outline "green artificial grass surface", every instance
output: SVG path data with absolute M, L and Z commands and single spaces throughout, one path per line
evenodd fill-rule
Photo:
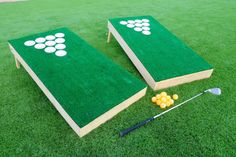
M 61 28 L 59 29 L 53 30 L 9 41 L 11 45 L 27 64 L 66 112 L 80 128 L 82 128 L 97 118 L 123 102 L 145 88 L 146 88 L 146 85 L 123 68 L 114 63 L 108 58 L 92 47 L 77 35 L 66 28 Z M 40 37 L 44 37 L 58 33 L 65 33 L 65 42 L 67 54 L 66 56 L 60 57 L 56 56 L 55 53 L 45 53 L 44 50 L 36 49 L 33 47 L 28 47 L 24 45 L 25 41 L 32 40 Z
M 79 1 L 33 0 L 24 2 L 10 3 L 0 3 L 0 103 L 0 156 L 131 156 L 236 156 L 236 115 L 235 94 L 236 88 L 234 84 L 236 76 L 235 55 L 236 47 L 235 43 L 236 39 L 235 31 L 236 25 L 236 0 L 215 0 L 209 1 L 201 0 L 197 1 L 191 0 L 174 0 L 156 1 L 152 0 L 140 1 L 130 0 L 110 1 L 106 0 L 96 1 Z M 171 88 L 164 90 L 170 93 L 177 93 L 180 97 L 180 102 L 207 88 L 219 86 L 223 92 L 220 97 L 205 95 L 169 113 L 123 138 L 118 138 L 118 132 L 142 120 L 161 112 L 158 107 L 150 103 L 150 98 L 156 93 L 149 88 L 146 96 L 126 110 L 120 113 L 115 117 L 83 138 L 79 138 L 67 124 L 23 68 L 16 70 L 14 60 L 7 44 L 7 40 L 66 26 L 78 34 L 94 47 L 101 51 L 115 62 L 127 69 L 134 75 L 140 79 L 141 77 L 117 42 L 113 39 L 110 44 L 106 44 L 107 27 L 107 20 L 112 17 L 140 16 L 138 15 L 151 15 L 211 64 L 215 70 L 211 78 Z
M 180 40 L 159 23 L 158 21 L 151 16 L 138 16 L 136 17 L 130 17 L 109 19 L 109 21 L 116 30 L 124 40 L 146 69 L 150 74 L 155 81 L 157 82 L 173 78 L 195 73 L 207 70 L 212 69 L 212 66 L 207 63 L 206 61 Z M 137 32 L 132 29 L 120 24 L 120 21 L 136 20 L 137 19 L 148 19 L 149 21 L 151 35 L 144 35 L 140 32 Z

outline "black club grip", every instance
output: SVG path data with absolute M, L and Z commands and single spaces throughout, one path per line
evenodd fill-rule
M 133 131 L 138 128 L 154 120 L 154 118 L 152 117 L 150 118 L 149 118 L 139 123 L 134 126 L 120 132 L 120 137 L 124 137 L 124 136 L 132 131 Z

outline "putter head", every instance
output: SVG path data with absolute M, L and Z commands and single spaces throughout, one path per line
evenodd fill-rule
M 204 91 L 205 93 L 208 92 L 215 95 L 221 95 L 221 89 L 219 88 L 212 88 Z

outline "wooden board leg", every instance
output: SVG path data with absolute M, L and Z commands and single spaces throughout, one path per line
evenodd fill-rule
M 112 35 L 110 31 L 108 33 L 107 43 L 110 43 Z
M 20 62 L 18 61 L 16 57 L 15 58 L 16 68 L 19 69 L 20 67 Z

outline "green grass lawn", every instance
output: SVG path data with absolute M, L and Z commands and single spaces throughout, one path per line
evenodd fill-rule
M 51 0 L 32 0 L 32 1 L 12 3 L 0 3 L 0 134 L 0 156 L 111 156 L 235 156 L 236 152 L 236 88 L 233 83 L 236 77 L 236 0 L 214 0 L 210 1 L 200 0 L 196 1 L 192 0 L 148 0 L 144 1 L 130 0 L 111 1 L 107 0 L 96 1 L 76 0 L 65 1 Z M 166 92 L 179 94 L 180 102 L 207 88 L 219 86 L 223 92 L 222 96 L 218 97 L 210 95 L 206 95 L 189 103 L 123 138 L 118 138 L 118 132 L 144 119 L 161 112 L 158 107 L 150 103 L 150 98 L 156 93 L 149 88 L 146 96 L 118 115 L 83 138 L 79 138 L 64 120 L 24 69 L 16 69 L 13 57 L 8 48 L 7 40 L 61 27 L 67 27 L 81 36 L 89 43 L 140 79 L 142 78 L 134 67 L 114 38 L 110 44 L 106 44 L 107 27 L 107 19 L 112 17 L 135 16 L 139 15 L 151 15 L 161 23 L 214 66 L 215 70 L 211 78 L 167 89 Z

